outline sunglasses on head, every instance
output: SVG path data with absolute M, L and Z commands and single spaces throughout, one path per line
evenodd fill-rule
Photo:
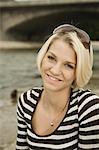
M 67 32 L 74 32 L 75 31 L 80 39 L 82 43 L 87 50 L 88 48 L 90 53 L 90 38 L 88 34 L 84 31 L 72 25 L 66 24 L 62 24 L 64 25 L 61 25 L 55 28 L 53 32 L 53 34 L 56 34 L 63 33 L 63 34 Z

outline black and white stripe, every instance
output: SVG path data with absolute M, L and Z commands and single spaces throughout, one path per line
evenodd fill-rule
M 40 136 L 35 133 L 32 129 L 32 119 L 33 113 L 35 109 L 42 92 L 42 88 L 35 88 L 30 90 L 29 90 L 21 95 L 20 99 L 19 97 L 17 112 L 18 128 L 16 150 L 67 150 L 91 150 L 91 149 L 95 150 L 99 150 L 99 97 L 87 90 L 81 90 L 73 91 L 72 89 L 71 97 L 67 113 L 66 114 L 64 119 L 59 126 L 52 134 L 45 136 Z

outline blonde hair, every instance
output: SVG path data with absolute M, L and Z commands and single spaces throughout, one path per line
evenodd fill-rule
M 73 84 L 74 87 L 77 88 L 81 88 L 85 86 L 89 81 L 92 75 L 93 58 L 93 53 L 92 44 L 90 44 L 90 51 L 89 53 L 89 49 L 86 49 L 79 38 L 78 37 L 76 32 L 69 32 L 62 35 L 63 34 L 57 34 L 57 33 L 52 35 L 44 44 L 41 48 L 38 54 L 37 59 L 37 65 L 40 72 L 41 72 L 41 69 L 42 61 L 51 44 L 57 39 L 61 39 L 64 40 L 64 41 L 69 43 L 70 45 L 74 50 L 76 54 L 77 58 L 76 74 L 76 78 Z

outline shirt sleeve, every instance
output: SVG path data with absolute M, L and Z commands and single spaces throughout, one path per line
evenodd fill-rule
M 17 109 L 17 137 L 16 146 L 16 150 L 28 150 L 27 139 L 27 127 L 24 117 L 24 96 L 22 93 L 21 96 L 19 99 Z
M 80 96 L 78 111 L 79 117 L 78 116 L 79 120 L 79 132 L 78 149 L 81 150 L 98 150 L 99 148 L 99 97 L 94 94 L 90 94 L 92 93 L 88 91 L 84 93 Z

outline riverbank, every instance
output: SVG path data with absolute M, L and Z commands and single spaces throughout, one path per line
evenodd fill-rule
M 98 50 L 99 52 L 99 41 L 92 41 L 92 45 L 94 49 L 94 50 Z
M 17 123 L 16 116 L 16 104 L 14 104 L 14 105 L 10 103 L 10 104 L 0 107 L 0 150 L 15 150 L 16 136 L 17 130 L 16 123 L 17 125 L 16 121 Z
M 23 41 L 25 42 L 13 41 L 0 41 L 0 50 L 7 50 L 11 49 L 9 50 L 13 49 L 11 50 L 17 49 L 21 49 L 19 50 L 24 49 L 28 49 L 26 50 L 31 49 L 37 49 L 41 47 L 42 45 L 42 43 L 38 42 L 29 42 Z M 94 50 L 99 50 L 99 41 L 92 41 L 92 43 Z
M 12 50 L 10 49 L 14 50 L 18 49 L 17 50 L 21 49 L 19 50 L 26 49 L 24 50 L 28 49 L 26 50 L 31 49 L 36 49 L 41 47 L 42 43 L 38 42 L 29 42 L 23 41 L 25 42 L 13 41 L 0 41 L 0 50 Z

